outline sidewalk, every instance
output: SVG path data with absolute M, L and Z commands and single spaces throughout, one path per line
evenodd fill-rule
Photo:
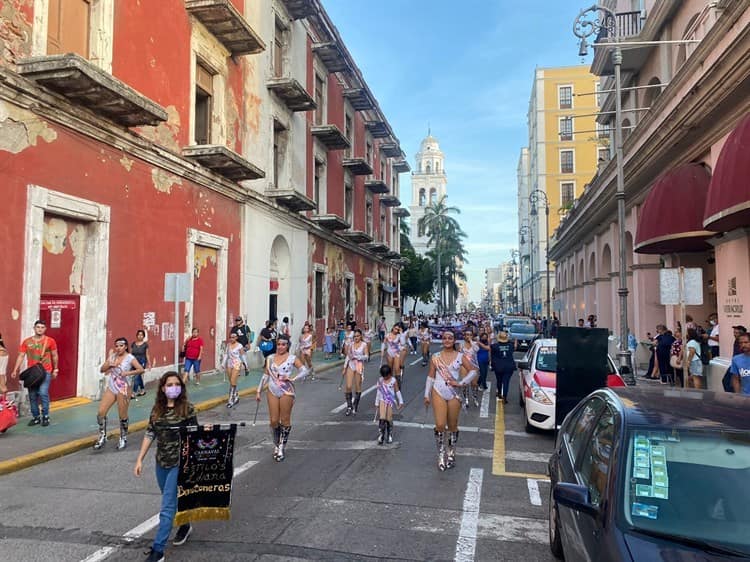
M 0 475 L 9 473 L 93 446 L 98 429 L 96 418 L 99 403 L 85 401 L 85 403 L 63 409 L 57 409 L 52 405 L 50 415 L 50 427 L 28 426 L 29 416 L 19 417 L 18 424 L 0 436 Z M 209 410 L 226 402 L 228 391 L 228 383 L 224 381 L 224 374 L 218 371 L 206 371 L 202 376 L 201 385 L 196 385 L 191 381 L 188 386 L 189 398 L 198 411 Z M 129 430 L 131 434 L 145 429 L 155 396 L 155 385 L 151 382 L 147 388 L 147 394 L 130 402 L 129 413 Z M 241 398 L 254 394 L 262 373 L 261 369 L 250 369 L 248 376 L 239 376 L 238 388 Z M 322 352 L 315 351 L 313 355 L 313 364 L 316 375 L 343 364 L 339 358 L 325 360 Z M 119 437 L 119 422 L 116 405 L 112 406 L 108 416 L 108 433 L 110 439 Z

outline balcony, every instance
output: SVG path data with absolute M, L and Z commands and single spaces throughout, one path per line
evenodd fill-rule
M 355 244 L 364 244 L 369 243 L 373 240 L 372 236 L 363 231 L 357 230 L 345 230 L 347 231 L 340 232 L 339 235 L 340 236 Z
M 265 45 L 261 38 L 251 27 L 243 15 L 239 13 L 230 0 L 185 0 L 185 9 L 202 24 L 225 46 L 232 56 L 254 54 L 264 51 Z
M 387 123 L 381 120 L 374 120 L 365 122 L 365 127 L 372 137 L 378 139 L 382 138 L 386 138 L 393 135 Z
M 401 205 L 401 203 L 398 197 L 394 195 L 381 195 L 380 199 L 380 203 L 385 206 L 390 207 L 397 207 Z
M 378 241 L 373 241 L 375 242 L 363 243 L 362 246 L 363 248 L 374 253 L 384 255 L 390 251 L 390 249 L 385 243 Z
M 348 100 L 352 107 L 356 111 L 368 111 L 374 109 L 375 105 L 371 97 L 365 88 L 349 88 L 343 90 L 342 94 L 345 99 Z
M 303 19 L 316 13 L 315 4 L 314 0 L 281 0 L 285 7 L 290 19 L 294 20 Z
M 401 256 L 397 258 L 392 258 L 390 261 L 395 265 L 401 266 L 405 266 L 409 264 L 409 259 Z
M 182 153 L 184 157 L 194 161 L 220 175 L 232 181 L 254 180 L 266 177 L 264 171 L 249 162 L 233 151 L 222 145 L 197 145 L 183 148 Z
M 403 173 L 408 172 L 411 170 L 410 166 L 404 157 L 393 162 L 392 168 L 395 172 L 399 173 Z
M 303 86 L 295 78 L 281 77 L 268 79 L 267 88 L 274 93 L 286 105 L 288 109 L 294 112 L 301 112 L 313 110 L 317 108 L 316 103 Z
M 332 231 L 349 229 L 351 225 L 343 218 L 335 214 L 328 214 L 324 215 L 315 215 L 310 217 L 312 221 L 322 227 Z
M 616 25 L 622 47 L 622 64 L 621 68 L 623 72 L 639 70 L 646 61 L 653 46 L 627 47 L 628 39 L 648 40 L 649 38 L 641 37 L 645 21 L 640 11 L 616 13 Z M 592 73 L 598 76 L 613 74 L 614 70 L 611 58 L 612 49 L 606 43 L 616 41 L 608 28 L 601 28 L 594 44 L 594 57 L 591 67 Z
M 308 211 L 314 210 L 317 206 L 315 202 L 300 192 L 294 189 L 270 189 L 265 192 L 266 196 L 274 200 L 279 205 L 293 212 Z
M 365 181 L 365 187 L 373 194 L 384 194 L 389 192 L 389 188 L 387 184 L 383 180 L 379 179 L 371 179 Z
M 401 150 L 399 144 L 395 142 L 388 142 L 380 145 L 380 149 L 383 154 L 387 157 L 392 158 L 398 158 L 401 154 Z
M 370 175 L 373 173 L 373 169 L 371 165 L 363 158 L 344 158 L 342 161 L 342 166 L 346 169 L 350 171 L 354 175 Z
M 329 150 L 339 150 L 349 148 L 351 145 L 349 141 L 336 125 L 330 124 L 324 125 L 313 126 L 311 129 L 312 136 L 317 139 Z
M 386 253 L 384 257 L 387 259 L 392 260 L 397 260 L 401 259 L 402 256 L 399 252 L 390 250 Z
M 34 81 L 41 86 L 62 95 L 70 101 L 125 127 L 156 125 L 167 120 L 167 112 L 160 106 L 80 56 L 73 54 L 65 54 L 27 58 L 17 62 L 17 71 L 22 75 Z
M 410 216 L 410 213 L 406 208 L 402 207 L 396 207 L 392 209 L 392 212 L 393 216 L 401 218 L 408 217 Z
M 348 61 L 344 51 L 337 42 L 327 42 L 323 43 L 317 43 L 313 44 L 312 49 L 313 54 L 317 55 L 330 73 L 342 72 L 350 70 Z

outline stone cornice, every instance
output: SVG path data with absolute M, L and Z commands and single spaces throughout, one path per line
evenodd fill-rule
M 595 283 L 602 282 L 608 282 L 610 281 L 610 277 L 606 276 L 608 277 L 595 277 L 594 280 Z
M 69 129 L 75 133 L 103 143 L 124 153 L 241 203 L 248 204 L 253 210 L 263 212 L 273 219 L 306 231 L 364 257 L 397 270 L 401 267 L 381 259 L 314 223 L 306 217 L 291 213 L 252 189 L 230 181 L 162 147 L 127 129 L 118 126 L 84 109 L 75 106 L 6 68 L 0 67 L 0 99 L 21 107 L 51 122 Z
M 589 286 L 593 286 L 595 283 L 595 281 L 593 280 L 589 281 L 586 281 L 582 282 L 582 284 L 584 287 Z
M 726 84 L 744 84 L 750 75 L 750 57 L 745 56 L 750 49 L 750 26 L 744 26 L 730 44 L 721 46 L 738 19 L 747 8 L 747 2 L 731 2 L 724 12 L 654 103 L 624 144 L 625 163 L 626 206 L 631 207 L 644 199 L 653 181 L 665 170 L 700 157 L 709 146 L 728 133 L 735 122 L 750 109 L 750 98 L 742 87 L 728 88 Z M 557 232 L 555 245 L 550 248 L 550 259 L 560 261 L 579 247 L 579 241 L 586 239 L 595 231 L 607 229 L 616 213 L 616 188 L 615 159 L 612 159 L 604 170 L 594 178 L 574 209 L 569 213 Z M 706 60 L 715 59 L 714 64 L 708 64 Z M 688 92 L 680 92 L 689 86 L 693 82 Z
M 649 263 L 645 264 L 633 264 L 631 267 L 632 270 L 655 270 L 662 269 L 662 265 L 659 263 Z

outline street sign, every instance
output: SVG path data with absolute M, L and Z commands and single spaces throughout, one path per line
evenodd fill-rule
M 702 274 L 703 272 L 701 268 L 670 268 L 668 269 L 660 269 L 660 300 L 662 305 L 703 305 L 703 283 Z M 684 278 L 682 284 L 682 296 L 680 288 L 680 270 L 684 271 Z
M 164 298 L 164 302 L 186 302 L 189 300 L 190 282 L 190 273 L 165 273 Z

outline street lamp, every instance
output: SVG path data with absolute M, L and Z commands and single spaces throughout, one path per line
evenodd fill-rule
M 536 217 L 538 214 L 537 206 L 540 202 L 544 203 L 546 219 L 546 250 L 545 254 L 546 264 L 546 306 L 547 326 L 550 326 L 552 317 L 551 313 L 550 280 L 549 240 L 549 212 L 550 210 L 548 197 L 544 191 L 538 189 L 531 192 L 529 196 L 529 200 L 531 204 L 530 215 Z
M 518 277 L 522 272 L 517 268 L 516 259 L 520 257 L 519 251 L 515 249 L 510 249 L 511 259 L 511 265 L 513 278 L 513 300 L 514 312 L 518 312 Z M 523 294 L 521 294 L 521 309 L 523 309 Z M 522 286 L 522 279 L 521 284 Z
M 534 249 L 533 240 L 533 232 L 531 228 L 527 223 L 519 228 L 519 241 L 522 246 L 526 243 L 525 235 L 529 237 L 530 265 L 530 297 L 531 315 L 533 318 L 534 312 L 534 264 L 533 247 Z
M 615 91 L 615 138 L 616 160 L 616 196 L 619 233 L 619 289 L 618 287 L 620 321 L 618 358 L 622 373 L 628 382 L 636 384 L 631 363 L 631 357 L 627 345 L 629 331 L 628 326 L 627 301 L 628 292 L 627 283 L 627 272 L 624 175 L 623 167 L 621 77 L 622 51 L 620 45 L 621 38 L 616 13 L 607 7 L 595 4 L 580 12 L 574 24 L 573 33 L 581 39 L 578 55 L 585 56 L 587 53 L 587 38 L 603 29 L 607 30 L 608 36 L 613 38 L 614 42 L 612 54 L 612 60 L 614 67 Z M 600 19 L 598 12 L 602 14 Z

